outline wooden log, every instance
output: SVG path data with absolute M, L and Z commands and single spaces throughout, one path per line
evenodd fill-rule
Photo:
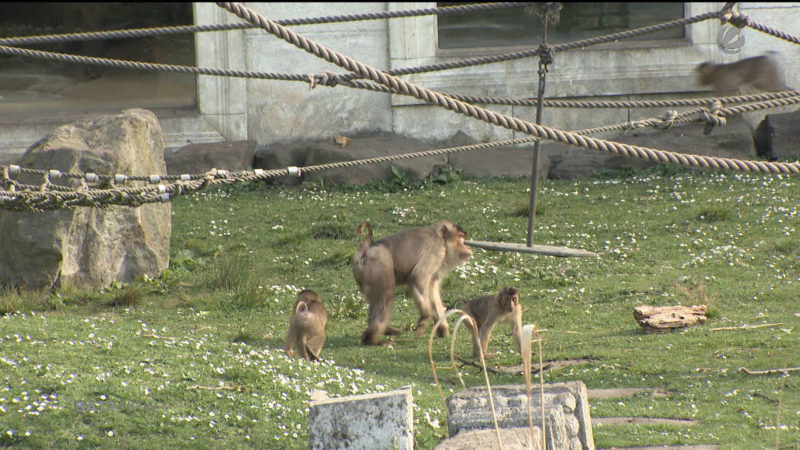
M 674 306 L 658 307 L 646 305 L 634 307 L 634 317 L 646 333 L 663 332 L 667 332 L 673 329 L 696 325 L 701 325 L 705 323 L 707 319 L 707 305 L 681 306 Z
M 464 243 L 470 246 L 488 250 L 501 251 L 510 251 L 522 253 L 528 253 L 562 257 L 598 257 L 596 253 L 581 249 L 573 249 L 564 247 L 541 245 L 532 245 L 529 247 L 524 244 L 481 241 L 472 241 L 468 240 Z

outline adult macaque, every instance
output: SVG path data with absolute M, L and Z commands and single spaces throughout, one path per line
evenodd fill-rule
M 327 319 L 327 315 L 321 297 L 311 290 L 302 290 L 298 295 L 294 305 L 286 341 L 286 354 L 293 358 L 295 349 L 306 360 L 318 360 L 326 339 L 325 327 Z
M 487 354 L 488 344 L 494 327 L 500 322 L 511 322 L 513 338 L 518 350 L 521 348 L 522 315 L 519 292 L 515 287 L 504 287 L 498 294 L 474 298 L 461 309 L 474 320 L 478 329 L 478 340 L 473 334 L 473 357 L 479 357 L 479 347 L 486 358 L 492 355 Z
M 785 84 L 785 78 L 778 64 L 768 55 L 759 56 L 743 59 L 739 61 L 727 64 L 719 64 L 703 63 L 698 65 L 696 70 L 698 83 L 703 86 L 710 85 L 715 95 L 719 97 L 736 95 L 740 88 L 747 85 L 759 90 L 771 92 L 776 91 L 793 90 Z
M 388 327 L 396 285 L 407 284 L 420 313 L 416 333 L 420 337 L 433 317 L 437 320 L 444 316 L 445 309 L 440 296 L 440 285 L 443 278 L 448 272 L 467 261 L 472 255 L 471 249 L 464 244 L 466 232 L 459 226 L 442 219 L 430 226 L 410 228 L 373 242 L 371 225 L 364 221 L 358 228 L 359 235 L 366 229 L 367 235 L 354 255 L 352 263 L 353 275 L 368 304 L 368 325 L 362 336 L 362 343 L 372 345 L 387 344 L 379 339 L 385 334 L 397 334 L 399 330 Z M 438 336 L 445 337 L 449 335 L 448 325 L 444 322 L 437 330 Z

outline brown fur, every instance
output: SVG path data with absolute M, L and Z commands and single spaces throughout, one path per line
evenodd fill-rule
M 298 295 L 294 305 L 286 340 L 286 352 L 288 356 L 293 357 L 296 349 L 300 356 L 308 360 L 318 360 L 326 339 L 325 327 L 327 320 L 327 315 L 321 297 L 311 290 L 303 290 Z
M 366 229 L 368 233 L 353 257 L 352 268 L 355 280 L 364 294 L 369 307 L 367 328 L 362 335 L 362 343 L 373 345 L 381 344 L 380 337 L 385 334 L 396 334 L 399 330 L 388 327 L 396 285 L 406 283 L 420 312 L 416 335 L 421 336 L 431 319 L 443 317 L 445 309 L 440 298 L 440 285 L 443 277 L 450 271 L 470 258 L 473 252 L 464 244 L 466 234 L 462 228 L 447 220 L 440 220 L 430 226 L 410 228 L 373 242 L 371 225 L 366 221 L 357 228 L 360 235 Z M 447 336 L 449 332 L 446 322 L 437 330 L 438 336 Z
M 740 88 L 747 85 L 758 90 L 767 92 L 791 90 L 785 83 L 785 78 L 778 64 L 768 55 L 759 56 L 743 59 L 739 61 L 727 64 L 721 64 L 701 63 L 696 70 L 698 83 L 703 86 L 710 85 L 716 97 L 737 95 Z
M 488 344 L 494 327 L 501 322 L 511 322 L 513 338 L 518 350 L 521 346 L 522 314 L 519 291 L 513 287 L 504 287 L 498 294 L 479 297 L 472 299 L 461 309 L 466 313 L 476 322 L 478 329 L 478 340 L 473 334 L 473 356 L 478 358 L 480 349 L 486 358 L 492 355 L 487 354 Z

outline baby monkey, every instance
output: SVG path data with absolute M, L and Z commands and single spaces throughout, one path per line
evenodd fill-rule
M 293 307 L 293 311 L 286 340 L 286 354 L 293 358 L 295 349 L 304 358 L 308 360 L 318 360 L 326 339 L 325 327 L 327 319 L 327 315 L 320 296 L 310 290 L 303 290 L 298 295 Z
M 511 322 L 513 338 L 518 350 L 521 346 L 522 314 L 519 291 L 513 287 L 504 287 L 498 294 L 473 298 L 461 309 L 475 321 L 478 329 L 478 340 L 473 334 L 473 357 L 479 357 L 479 347 L 486 358 L 493 355 L 487 354 L 488 342 L 495 326 L 500 322 Z

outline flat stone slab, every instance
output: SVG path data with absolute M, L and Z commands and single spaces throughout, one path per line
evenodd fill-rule
M 326 399 L 311 402 L 309 421 L 310 449 L 405 449 L 412 450 L 414 445 L 413 428 L 413 399 L 411 387 L 388 392 Z
M 467 430 L 459 432 L 456 436 L 447 439 L 434 448 L 436 450 L 480 450 L 521 449 L 542 450 L 541 445 L 541 431 L 539 427 L 534 427 L 533 432 L 534 442 L 531 441 L 531 433 L 529 427 L 521 428 L 504 428 L 499 429 L 500 439 L 502 443 L 502 448 L 498 443 L 496 430 L 492 429 L 486 430 Z
M 587 392 L 585 385 L 577 380 L 573 382 L 544 384 L 544 393 L 546 448 L 554 450 L 595 449 L 594 444 Z M 448 400 L 449 419 L 448 426 L 450 436 L 455 436 L 462 431 L 477 430 L 494 430 L 494 425 L 491 408 L 485 387 L 475 387 L 453 394 Z M 525 385 L 504 385 L 491 387 L 498 425 L 501 429 L 522 428 L 528 429 L 528 403 Z M 532 390 L 531 401 L 532 421 L 536 427 L 542 428 L 540 387 L 536 384 Z

